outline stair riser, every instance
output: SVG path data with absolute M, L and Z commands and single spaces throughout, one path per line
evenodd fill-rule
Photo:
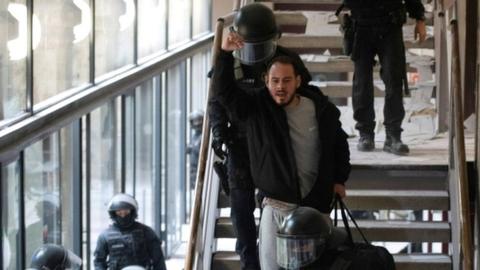
M 431 242 L 448 243 L 450 240 L 450 228 L 436 229 L 422 229 L 412 228 L 408 229 L 388 228 L 362 228 L 362 231 L 367 239 L 371 241 L 401 242 L 410 242 L 414 243 Z M 236 238 L 231 224 L 226 225 L 224 224 L 217 224 L 215 232 L 215 238 Z M 354 239 L 360 241 L 361 237 L 357 230 L 353 230 Z M 258 225 L 257 230 L 258 232 Z

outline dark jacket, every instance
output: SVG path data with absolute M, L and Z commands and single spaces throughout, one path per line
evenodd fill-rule
M 229 162 L 227 162 L 230 188 L 244 188 L 249 189 L 253 188 L 253 184 L 251 180 L 247 145 L 245 124 L 240 121 L 231 115 L 213 95 L 209 100 L 209 120 L 212 131 L 213 140 L 223 141 L 227 146 Z M 248 92 L 263 88 L 265 84 L 263 77 L 269 61 L 265 61 L 254 66 L 245 65 L 241 64 L 241 69 L 243 74 L 243 78 L 235 78 L 235 80 L 242 89 Z M 277 46 L 275 53 L 273 58 L 282 55 L 288 55 L 296 60 L 302 79 L 302 85 L 308 85 L 312 78 L 299 56 L 294 52 L 282 46 Z
M 231 116 L 220 103 L 216 99 L 214 95 L 209 101 L 209 116 L 210 126 L 212 130 L 212 136 L 221 140 L 224 142 L 228 142 L 232 140 L 244 140 L 246 131 L 241 122 Z M 240 65 L 243 72 L 243 78 L 239 79 L 235 78 L 236 81 L 247 81 L 248 83 L 238 82 L 244 87 L 249 88 L 264 87 L 263 75 L 267 67 L 268 62 L 264 62 L 254 66 Z M 298 55 L 294 52 L 282 46 L 277 46 L 274 57 L 285 55 L 292 57 L 298 62 L 298 66 L 299 72 L 302 78 L 302 85 L 306 87 L 312 78 L 309 72 Z M 251 91 L 254 89 L 244 89 L 247 91 Z
M 420 20 L 424 19 L 424 14 L 425 10 L 421 0 L 344 0 L 344 5 L 353 11 L 357 11 L 362 12 L 374 14 L 387 14 L 392 11 L 405 7 L 405 8 L 408 13 L 409 17 Z
M 213 80 L 214 86 L 214 96 L 233 114 L 246 124 L 251 171 L 255 185 L 260 189 L 265 196 L 287 202 L 313 207 L 325 213 L 329 212 L 332 199 L 334 182 L 343 184 L 347 179 L 350 171 L 349 152 L 346 133 L 342 130 L 339 118 L 340 112 L 319 90 L 315 91 L 310 88 L 302 87 L 296 92 L 314 101 L 316 114 L 320 131 L 320 142 L 322 151 L 318 169 L 318 178 L 311 192 L 302 200 L 300 193 L 296 163 L 290 139 L 289 128 L 284 110 L 274 102 L 266 88 L 253 93 L 247 93 L 238 88 L 235 84 L 232 71 L 233 59 L 232 54 L 222 51 L 219 55 Z
M 148 269 L 161 270 L 166 270 L 165 262 L 161 246 L 161 242 L 153 230 L 149 227 L 136 221 L 132 226 L 127 229 L 121 229 L 116 225 L 111 225 L 99 235 L 94 255 L 94 260 L 95 270 L 118 270 L 130 265 L 139 265 Z

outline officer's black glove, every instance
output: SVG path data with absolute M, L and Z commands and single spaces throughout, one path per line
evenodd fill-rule
M 214 170 L 219 178 L 220 180 L 221 186 L 223 190 L 228 197 L 230 189 L 229 187 L 227 170 L 226 166 L 223 162 L 217 161 L 215 161 L 213 165 Z
M 226 156 L 227 154 L 223 149 L 223 147 L 224 143 L 222 139 L 218 138 L 213 138 L 212 143 L 212 147 L 215 153 L 219 158 L 223 160 Z

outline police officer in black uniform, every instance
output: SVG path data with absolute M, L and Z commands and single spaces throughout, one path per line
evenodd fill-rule
M 62 246 L 53 244 L 44 244 L 34 252 L 32 257 L 30 267 L 26 270 L 62 270 L 69 269 L 76 270 L 80 269 L 82 263 L 82 259 L 77 256 L 72 252 Z
M 94 263 L 96 270 L 102 270 L 106 269 L 113 270 L 119 270 L 125 267 L 133 265 L 141 266 L 147 269 L 162 270 L 166 270 L 166 267 L 160 240 L 151 228 L 141 223 L 135 221 L 138 210 L 138 205 L 135 199 L 127 194 L 121 193 L 114 196 L 111 200 L 108 206 L 108 212 L 113 222 L 109 227 L 100 234 L 97 241 L 97 246 L 94 255 L 95 256 Z
M 204 115 L 203 111 L 197 110 L 190 113 L 189 118 L 190 126 L 192 131 L 190 143 L 187 147 L 187 152 L 190 156 L 190 182 L 191 190 L 195 188 L 199 154 L 201 143 L 202 132 L 203 120 L 203 115 Z
M 231 115 L 227 115 L 225 108 L 212 96 L 209 101 L 209 117 L 212 130 L 212 147 L 217 156 L 221 158 L 227 157 L 227 169 L 231 210 L 231 216 L 235 233 L 237 238 L 236 251 L 240 256 L 242 269 L 260 269 L 258 260 L 256 239 L 257 239 L 255 220 L 253 213 L 255 209 L 255 192 L 252 178 L 250 172 L 245 126 Z M 240 36 L 243 41 L 241 49 L 234 52 L 235 61 L 234 68 L 236 83 L 245 91 L 253 91 L 264 88 L 265 84 L 263 77 L 269 60 L 276 56 L 283 55 L 288 55 L 297 60 L 303 82 L 306 86 L 312 77 L 297 54 L 285 48 L 275 45 L 280 35 L 273 12 L 263 4 L 255 3 L 242 7 L 235 16 L 234 27 L 229 35 Z M 227 152 L 223 151 L 226 145 Z
M 405 50 L 403 40 L 402 26 L 406 20 L 406 13 L 417 21 L 415 28 L 415 37 L 419 36 L 420 42 L 425 39 L 424 7 L 420 0 L 344 0 L 344 5 L 350 9 L 354 31 L 351 58 L 354 62 L 355 70 L 353 82 L 353 91 L 352 95 L 354 118 L 357 122 L 356 127 L 360 133 L 360 138 L 357 146 L 359 151 L 372 151 L 374 147 L 374 133 L 375 121 L 373 86 L 373 67 L 375 63 L 374 56 L 378 55 L 381 68 L 381 77 L 385 84 L 384 124 L 386 131 L 386 138 L 383 150 L 398 155 L 405 155 L 409 153 L 409 148 L 401 140 L 401 124 L 405 114 L 402 98 L 404 89 L 408 90 L 408 82 L 406 76 Z

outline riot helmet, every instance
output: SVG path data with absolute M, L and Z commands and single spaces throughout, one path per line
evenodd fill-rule
M 202 127 L 203 123 L 204 114 L 203 111 L 199 110 L 194 110 L 196 111 L 192 111 L 189 115 L 189 118 L 190 124 L 193 129 L 199 129 Z
M 32 256 L 30 268 L 27 268 L 27 270 L 50 270 L 79 269 L 82 263 L 82 260 L 72 252 L 62 246 L 53 244 L 44 244 L 34 252 L 33 256 Z
M 277 264 L 284 269 L 299 269 L 307 266 L 317 261 L 320 257 L 325 249 L 328 239 L 332 232 L 332 223 L 329 217 L 321 213 L 316 209 L 308 207 L 299 207 L 286 217 L 277 232 L 276 242 L 277 254 Z
M 271 9 L 260 3 L 252 3 L 241 8 L 236 14 L 234 19 L 233 30 L 240 35 L 243 39 L 244 46 L 240 49 L 233 52 L 234 57 L 240 60 L 241 63 L 247 65 L 252 65 L 267 61 L 273 56 L 276 50 L 276 42 L 280 35 L 280 32 L 276 24 L 275 17 Z
M 132 265 L 124 267 L 120 270 L 145 270 L 145 267 L 137 265 Z
M 138 204 L 136 200 L 130 195 L 123 193 L 119 193 L 114 196 L 110 201 L 108 205 L 108 212 L 111 218 L 115 224 L 121 227 L 126 228 L 130 227 L 134 222 L 137 217 L 138 209 Z M 131 212 L 125 216 L 120 216 L 115 213 L 120 210 L 128 210 Z

